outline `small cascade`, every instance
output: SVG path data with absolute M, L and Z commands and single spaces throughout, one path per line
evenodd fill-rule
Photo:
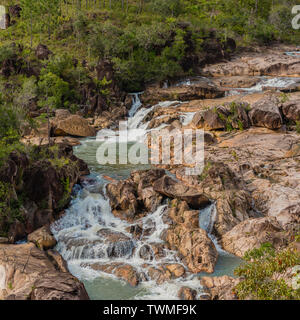
M 300 51 L 293 51 L 291 52 L 285 52 L 285 55 L 291 56 L 298 57 L 300 58 Z
M 180 117 L 180 121 L 183 126 L 189 125 L 193 119 L 193 118 L 196 113 L 197 112 L 184 112 L 186 113 L 181 113 Z
M 139 108 L 143 105 L 142 104 L 140 100 L 139 95 L 142 94 L 141 92 L 139 93 L 134 93 L 130 94 L 132 97 L 132 105 L 131 109 L 130 109 L 128 114 L 130 118 L 134 116 Z
M 235 257 L 224 250 L 222 248 L 219 244 L 217 238 L 212 234 L 215 222 L 217 218 L 217 210 L 216 205 L 217 204 L 213 203 L 212 204 L 205 208 L 200 210 L 199 215 L 199 227 L 205 230 L 210 238 L 214 244 L 219 254 L 219 255 L 223 256 L 223 258 L 235 259 Z
M 203 209 L 200 210 L 199 217 L 199 227 L 203 229 L 210 235 L 212 234 L 213 229 L 215 221 L 217 217 L 217 212 L 215 203 L 212 203 L 212 204 Z
M 262 77 L 262 80 L 255 85 L 255 86 L 248 88 L 235 88 L 231 90 L 229 90 L 226 94 L 227 96 L 238 95 L 244 93 L 244 94 L 251 93 L 256 93 L 263 92 L 264 87 L 265 88 L 276 88 L 280 89 L 283 88 L 287 88 L 292 85 L 297 83 L 300 82 L 300 78 L 277 77 L 273 78 L 268 78 Z

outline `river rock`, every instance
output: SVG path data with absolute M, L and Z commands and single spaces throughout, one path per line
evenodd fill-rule
M 57 271 L 54 265 L 48 259 L 45 253 L 37 248 L 33 243 L 18 245 L 0 245 L 0 280 L 0 299 L 11 300 L 88 300 L 89 298 L 83 284 L 77 279 L 69 273 Z
M 156 170 L 134 171 L 130 174 L 132 179 L 137 185 L 137 192 L 145 207 L 149 211 L 155 211 L 157 207 L 161 204 L 162 196 L 153 189 L 153 183 L 160 178 L 165 175 L 165 171 L 161 169 L 154 169 Z
M 169 176 L 164 176 L 158 180 L 154 182 L 153 186 L 154 190 L 168 197 L 172 198 L 176 198 L 185 201 L 193 208 L 197 209 L 202 208 L 210 204 L 210 200 L 206 196 L 195 189 L 187 186 L 181 183 L 177 182 Z
M 300 99 L 298 100 L 294 100 L 283 103 L 282 107 L 282 111 L 285 117 L 289 120 L 294 121 L 292 122 L 300 121 Z
M 157 284 L 161 284 L 174 278 L 174 276 L 171 272 L 171 271 L 166 268 L 165 266 L 161 265 L 157 267 L 150 266 L 148 269 L 148 270 L 147 274 L 150 279 L 155 281 Z
M 179 86 L 167 88 L 161 88 L 157 86 L 149 86 L 145 92 L 141 95 L 141 99 L 144 105 L 150 104 L 153 105 L 158 103 L 162 101 L 171 101 L 175 100 L 184 101 L 188 101 L 202 99 L 209 99 L 220 98 L 225 96 L 225 91 L 213 84 L 209 83 L 205 80 L 201 81 L 199 80 L 197 83 L 190 86 Z
M 197 112 L 194 116 L 191 125 L 196 128 L 203 128 L 208 131 L 215 130 L 228 130 L 237 129 L 241 130 L 246 129 L 250 127 L 250 123 L 247 112 L 249 105 L 246 103 L 239 103 L 234 102 L 230 103 L 226 103 L 222 106 L 218 106 L 202 111 Z
M 222 245 L 225 250 L 239 257 L 243 257 L 246 251 L 251 250 L 255 248 L 259 248 L 262 244 L 267 242 L 271 243 L 276 247 L 282 246 L 286 244 L 286 235 L 282 232 L 283 230 L 276 220 L 277 219 L 266 217 L 262 217 L 264 218 L 250 219 L 242 222 L 236 226 L 222 237 L 221 242 Z
M 225 113 L 224 117 L 228 118 L 227 117 L 229 114 L 225 108 L 221 107 L 219 107 L 217 111 L 217 109 L 209 109 L 204 111 L 200 111 L 195 114 L 192 121 L 192 125 L 197 128 L 203 128 L 206 130 L 217 130 L 222 129 L 222 131 L 225 127 L 225 121 L 220 118 L 218 114 L 219 111 L 220 113 L 222 109 L 226 112 Z
M 102 264 L 98 263 L 90 264 L 82 264 L 83 267 L 89 267 L 93 269 L 93 270 L 100 271 L 110 274 L 112 274 L 130 284 L 131 286 L 136 287 L 140 282 L 141 278 L 144 278 L 137 271 L 134 267 L 128 264 L 124 264 L 116 262 L 113 262 L 109 264 Z
M 281 115 L 279 110 L 278 105 L 274 99 L 270 97 L 268 98 L 264 98 L 253 104 L 252 107 L 251 111 L 249 113 L 249 117 L 251 122 L 253 126 L 264 127 L 271 129 L 279 129 L 282 125 L 283 123 Z
M 108 184 L 106 188 L 113 214 L 120 218 L 132 221 L 139 212 L 138 211 L 139 204 L 137 198 L 137 193 L 136 186 L 133 182 L 129 180 L 130 181 L 121 181 L 114 183 Z
M 201 283 L 204 287 L 204 289 L 208 291 L 210 295 L 211 300 L 236 300 L 238 299 L 236 295 L 234 290 L 235 286 L 239 283 L 240 280 L 224 275 L 226 276 L 216 277 L 202 277 L 201 279 Z
M 155 191 L 153 186 L 155 181 L 165 175 L 165 171 L 160 169 L 154 170 L 147 170 L 133 171 L 129 179 L 112 183 L 107 185 L 107 194 L 110 200 L 113 214 L 122 219 L 130 220 L 131 221 L 143 215 L 148 212 L 153 211 L 160 205 L 163 198 L 157 191 Z
M 41 228 L 28 235 L 28 241 L 33 242 L 36 246 L 42 250 L 45 250 L 53 248 L 56 244 L 56 240 L 55 239 L 46 226 L 45 226 Z
M 134 287 L 138 285 L 140 280 L 137 272 L 131 265 L 122 265 L 124 266 L 120 266 L 115 269 L 114 274 L 118 277 L 126 281 L 132 286 Z
M 56 250 L 51 249 L 46 251 L 47 256 L 52 263 L 53 263 L 57 270 L 59 270 L 62 272 L 69 272 L 68 265 L 67 267 L 67 263 L 63 258 Z
M 56 118 L 52 121 L 54 129 L 53 130 L 55 136 L 66 136 L 68 135 L 80 137 L 84 137 L 95 136 L 96 132 L 94 128 L 93 127 L 89 125 L 88 121 L 82 117 L 78 115 L 72 115 L 68 117 L 61 119 L 56 119 Z
M 185 175 L 184 170 L 180 169 L 176 171 L 176 177 L 187 185 L 193 187 L 200 193 L 206 194 L 210 199 L 215 200 L 215 204 L 211 208 L 211 210 L 216 210 L 215 219 L 213 226 L 213 233 L 218 237 L 230 230 L 236 225 L 249 218 L 249 213 L 251 206 L 251 198 L 250 194 L 246 189 L 246 184 L 228 165 L 217 161 L 215 162 L 209 161 L 205 166 L 201 175 L 197 176 Z
M 197 291 L 188 287 L 183 287 L 179 290 L 178 295 L 179 299 L 182 300 L 196 300 L 197 295 Z
M 218 255 L 218 253 L 212 241 L 207 235 L 206 231 L 200 228 L 188 229 L 181 225 L 178 225 L 175 227 L 167 229 L 165 241 L 166 240 L 172 250 L 176 249 L 183 258 L 182 260 L 189 270 L 190 272 L 195 273 L 203 272 L 212 273 L 214 270 Z
M 264 52 L 252 53 L 247 54 L 244 53 L 235 57 L 232 61 L 219 63 L 213 65 L 209 65 L 202 69 L 202 73 L 207 76 L 219 77 L 240 76 L 271 76 L 275 77 L 286 76 L 300 76 L 300 66 L 299 57 L 295 57 L 286 55 L 284 49 L 272 46 L 269 50 L 264 48 Z
M 97 234 L 99 237 L 104 239 L 104 243 L 107 244 L 106 252 L 109 257 L 122 257 L 131 254 L 134 247 L 135 246 L 133 240 L 132 240 L 127 236 L 122 233 L 113 231 L 108 229 L 102 229 L 97 232 Z

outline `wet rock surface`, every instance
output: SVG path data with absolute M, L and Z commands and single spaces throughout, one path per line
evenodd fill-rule
M 38 248 L 47 250 L 52 248 L 56 245 L 56 241 L 54 237 L 51 234 L 49 228 L 48 228 L 44 226 L 44 227 L 41 228 L 28 235 L 27 239 L 29 240 L 27 241 L 34 243 Z

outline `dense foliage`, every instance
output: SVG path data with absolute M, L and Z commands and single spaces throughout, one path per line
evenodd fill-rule
M 87 60 L 91 69 L 99 60 L 107 59 L 113 62 L 116 75 L 121 87 L 128 91 L 141 90 L 146 82 L 185 75 L 193 72 L 193 64 L 186 61 L 192 61 L 196 63 L 201 59 L 203 39 L 214 29 L 218 37 L 225 40 L 229 37 L 234 38 L 240 45 L 267 44 L 273 41 L 279 41 L 295 42 L 299 36 L 299 31 L 293 30 L 291 24 L 292 17 L 291 10 L 294 4 L 298 4 L 296 0 L 146 0 L 112 0 L 108 1 L 94 0 L 75 0 L 71 1 L 55 0 L 45 0 L 39 1 L 21 0 L 21 19 L 17 18 L 14 25 L 5 31 L 1 31 L 0 37 L 2 41 L 7 42 L 15 41 L 27 47 L 32 47 L 41 42 L 45 43 L 57 54 L 67 52 L 74 57 Z M 68 98 L 53 98 L 53 105 L 64 104 Z M 73 88 L 61 82 L 68 96 L 72 95 Z M 61 81 L 54 76 L 48 75 L 53 86 Z M 10 5 L 19 2 L 11 0 L 7 0 L 5 4 Z M 0 53 L 0 63 L 2 54 L 9 55 L 9 52 Z
M 265 243 L 258 249 L 254 249 L 245 253 L 244 259 L 246 262 L 235 270 L 236 275 L 237 275 L 243 279 L 237 286 L 235 289 L 237 294 L 240 299 L 251 298 L 249 299 L 270 300 L 289 300 L 300 299 L 300 282 L 299 274 L 300 270 L 294 267 L 300 264 L 300 256 L 298 251 L 289 248 L 276 251 L 270 243 Z M 284 276 L 288 272 L 291 276 L 292 285 L 287 283 Z

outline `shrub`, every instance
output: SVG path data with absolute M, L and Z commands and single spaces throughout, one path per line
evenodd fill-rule
M 240 299 L 246 299 L 273 300 L 300 299 L 300 286 L 296 289 L 292 288 L 286 284 L 285 280 L 277 275 L 282 274 L 289 268 L 299 265 L 300 261 L 300 256 L 298 251 L 289 248 L 278 250 L 276 251 L 270 243 L 265 243 L 258 249 L 254 249 L 247 252 L 244 257 L 246 262 L 235 270 L 235 274 L 242 277 L 242 281 L 235 288 L 236 293 Z

